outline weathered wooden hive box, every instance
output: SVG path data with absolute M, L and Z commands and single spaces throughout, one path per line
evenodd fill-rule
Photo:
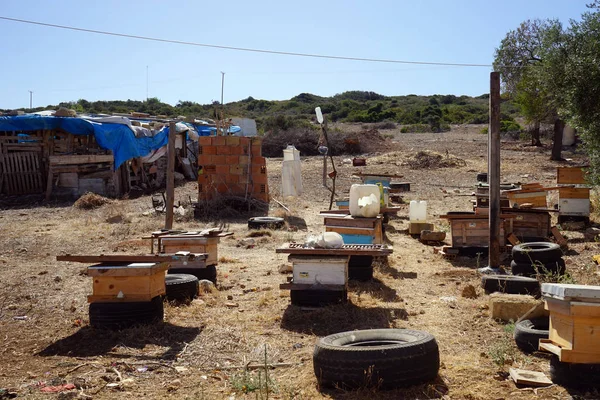
M 549 338 L 540 340 L 540 349 L 556 354 L 561 362 L 580 363 L 600 363 L 600 286 L 594 286 L 563 284 L 553 284 L 543 283 L 542 288 L 542 293 L 545 303 L 545 308 L 550 311 Z
M 312 284 L 335 285 L 346 285 L 348 280 L 348 263 L 349 257 L 339 256 L 327 256 L 317 255 L 313 256 L 303 255 L 289 255 L 288 260 L 293 264 L 293 282 L 296 284 Z
M 486 215 L 479 215 L 472 213 L 458 213 L 454 214 L 441 215 L 440 218 L 448 219 L 451 229 L 452 247 L 485 247 L 489 245 L 489 217 Z M 505 235 L 504 224 L 500 224 L 500 235 L 499 240 L 500 246 L 505 246 Z M 505 216 L 501 215 L 501 219 Z
M 93 278 L 93 294 L 88 297 L 88 303 L 117 301 L 124 302 L 130 302 L 151 301 L 155 296 L 165 295 L 165 272 L 169 267 L 169 263 L 162 262 L 160 263 L 124 263 L 104 264 L 94 265 L 87 268 L 87 274 Z
M 173 238 L 166 236 L 161 239 L 162 247 L 161 252 L 168 253 L 176 253 L 182 251 L 188 251 L 192 253 L 207 253 L 207 257 L 205 263 L 207 265 L 216 265 L 218 262 L 218 245 L 220 241 L 220 237 L 203 237 L 190 235 L 190 237 L 173 237 Z
M 355 218 L 351 216 L 337 217 L 324 217 L 325 232 L 337 232 L 342 236 L 345 244 L 383 244 L 382 216 L 378 216 L 374 218 Z

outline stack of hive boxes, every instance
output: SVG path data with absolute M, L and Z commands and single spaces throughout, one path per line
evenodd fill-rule
M 269 195 L 266 165 L 266 160 L 261 154 L 262 139 L 255 137 L 213 136 L 199 137 L 198 177 L 199 201 L 215 199 L 220 196 L 247 196 L 269 203 Z

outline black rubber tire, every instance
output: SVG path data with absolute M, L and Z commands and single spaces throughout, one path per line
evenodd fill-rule
M 540 283 L 535 279 L 521 276 L 505 275 L 484 275 L 482 278 L 482 286 L 487 293 L 499 292 L 513 294 L 528 294 L 537 297 L 540 295 Z
M 379 387 L 385 389 L 410 386 L 432 381 L 437 377 L 440 364 L 438 344 L 431 334 L 421 331 L 401 329 L 372 329 L 338 333 L 321 338 L 315 346 L 313 357 L 314 372 L 321 386 L 335 386 L 344 389 L 352 389 L 360 387 Z
M 89 310 L 90 325 L 95 328 L 102 329 L 113 329 L 111 330 L 125 329 L 137 325 L 151 324 L 163 321 L 164 317 L 163 299 L 162 296 L 156 296 L 151 301 L 143 302 L 104 302 L 90 303 Z
M 539 339 L 548 339 L 549 333 L 549 317 L 541 318 L 526 319 L 516 323 L 514 333 L 514 339 L 517 347 L 527 354 L 538 350 L 539 343 Z
M 565 262 L 562 258 L 557 261 L 551 263 L 545 264 L 534 264 L 530 263 L 526 264 L 520 264 L 513 261 L 511 263 L 511 270 L 513 275 L 525 276 L 528 277 L 536 277 L 538 274 L 543 275 L 564 275 L 566 271 L 566 266 Z
M 555 243 L 545 242 L 531 242 L 529 243 L 522 243 L 514 246 L 512 250 L 512 255 L 513 259 L 516 263 L 523 264 L 538 262 L 544 264 L 558 261 L 563 255 L 559 245 Z
M 477 176 L 477 182 L 487 183 L 488 179 L 488 173 L 486 172 L 482 173 L 478 173 Z
M 211 265 L 204 268 L 173 268 L 168 270 L 168 274 L 187 274 L 195 276 L 199 281 L 204 279 L 209 280 L 216 285 L 217 283 L 217 271 L 215 265 Z
M 550 377 L 553 383 L 566 387 L 577 389 L 583 389 L 600 388 L 600 379 L 597 378 L 600 376 L 600 364 L 590 364 L 572 363 L 560 362 L 558 356 L 552 354 L 550 361 Z
M 196 276 L 189 274 L 167 274 L 165 277 L 165 285 L 166 293 L 165 298 L 170 301 L 189 301 L 197 297 L 198 291 L 198 279 Z
M 347 290 L 308 290 L 290 290 L 290 294 L 291 304 L 296 306 L 317 307 L 338 304 L 347 302 Z
M 285 224 L 284 218 L 274 217 L 253 217 L 248 220 L 248 229 L 281 229 Z
M 373 268 L 372 264 L 373 260 L 373 256 L 362 256 L 350 256 L 348 266 L 348 279 L 362 282 L 369 281 L 373 279 Z

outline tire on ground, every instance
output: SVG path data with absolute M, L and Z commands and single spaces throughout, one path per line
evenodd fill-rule
M 553 383 L 570 388 L 581 389 L 585 389 L 600 388 L 600 381 L 597 376 L 600 376 L 600 364 L 590 364 L 572 363 L 560 362 L 558 356 L 552 354 L 550 361 L 550 377 Z
M 516 344 L 519 349 L 526 353 L 530 353 L 538 350 L 539 339 L 547 339 L 549 335 L 549 317 L 542 317 L 540 318 L 526 319 L 516 323 L 514 333 L 514 339 Z
M 348 280 L 362 281 L 362 282 L 371 280 L 373 277 L 373 256 L 368 256 L 361 255 L 357 256 L 350 256 L 348 266 Z
M 248 229 L 280 229 L 284 226 L 285 222 L 283 218 L 275 217 L 253 217 L 248 220 Z
M 322 290 L 318 289 L 312 290 L 308 290 L 290 290 L 290 294 L 291 304 L 298 306 L 315 307 L 324 306 L 342 303 L 347 303 L 347 290 Z
M 538 275 L 564 275 L 566 271 L 565 261 L 562 258 L 557 261 L 546 264 L 532 263 L 521 264 L 514 261 L 511 262 L 511 270 L 513 275 L 517 275 L 529 277 L 534 277 Z
M 513 260 L 517 263 L 524 264 L 538 262 L 544 264 L 558 261 L 563 255 L 559 245 L 555 243 L 545 242 L 532 242 L 528 243 L 523 243 L 513 246 L 512 253 Z
M 482 286 L 487 293 L 499 292 L 513 294 L 528 294 L 537 297 L 540 295 L 540 283 L 535 279 L 521 276 L 505 275 L 486 275 L 482 277 Z
M 151 324 L 161 322 L 164 317 L 163 301 L 162 296 L 156 296 L 151 301 L 143 302 L 104 302 L 90 303 L 89 310 L 90 325 L 95 328 L 104 329 L 125 329 L 137 325 Z
M 167 274 L 165 277 L 165 286 L 166 292 L 165 299 L 172 301 L 189 301 L 197 297 L 198 291 L 198 279 L 196 276 L 189 274 Z
M 336 386 L 346 390 L 361 387 L 380 387 L 385 389 L 415 385 L 431 381 L 436 378 L 440 366 L 439 351 L 436 340 L 431 334 L 422 331 L 399 329 L 372 329 L 338 333 L 321 338 L 315 346 L 313 357 L 314 372 L 321 386 Z
M 211 265 L 204 268 L 172 268 L 168 270 L 168 274 L 187 274 L 192 275 L 198 278 L 199 281 L 204 279 L 209 280 L 216 285 L 217 283 L 217 271 L 215 265 Z

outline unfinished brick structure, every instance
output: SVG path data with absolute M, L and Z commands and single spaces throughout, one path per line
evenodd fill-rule
M 262 139 L 256 137 L 212 136 L 199 137 L 198 180 L 199 201 L 211 200 L 221 196 L 234 196 L 258 199 L 265 202 L 269 202 L 269 195 L 266 165 L 266 160 L 261 154 Z

